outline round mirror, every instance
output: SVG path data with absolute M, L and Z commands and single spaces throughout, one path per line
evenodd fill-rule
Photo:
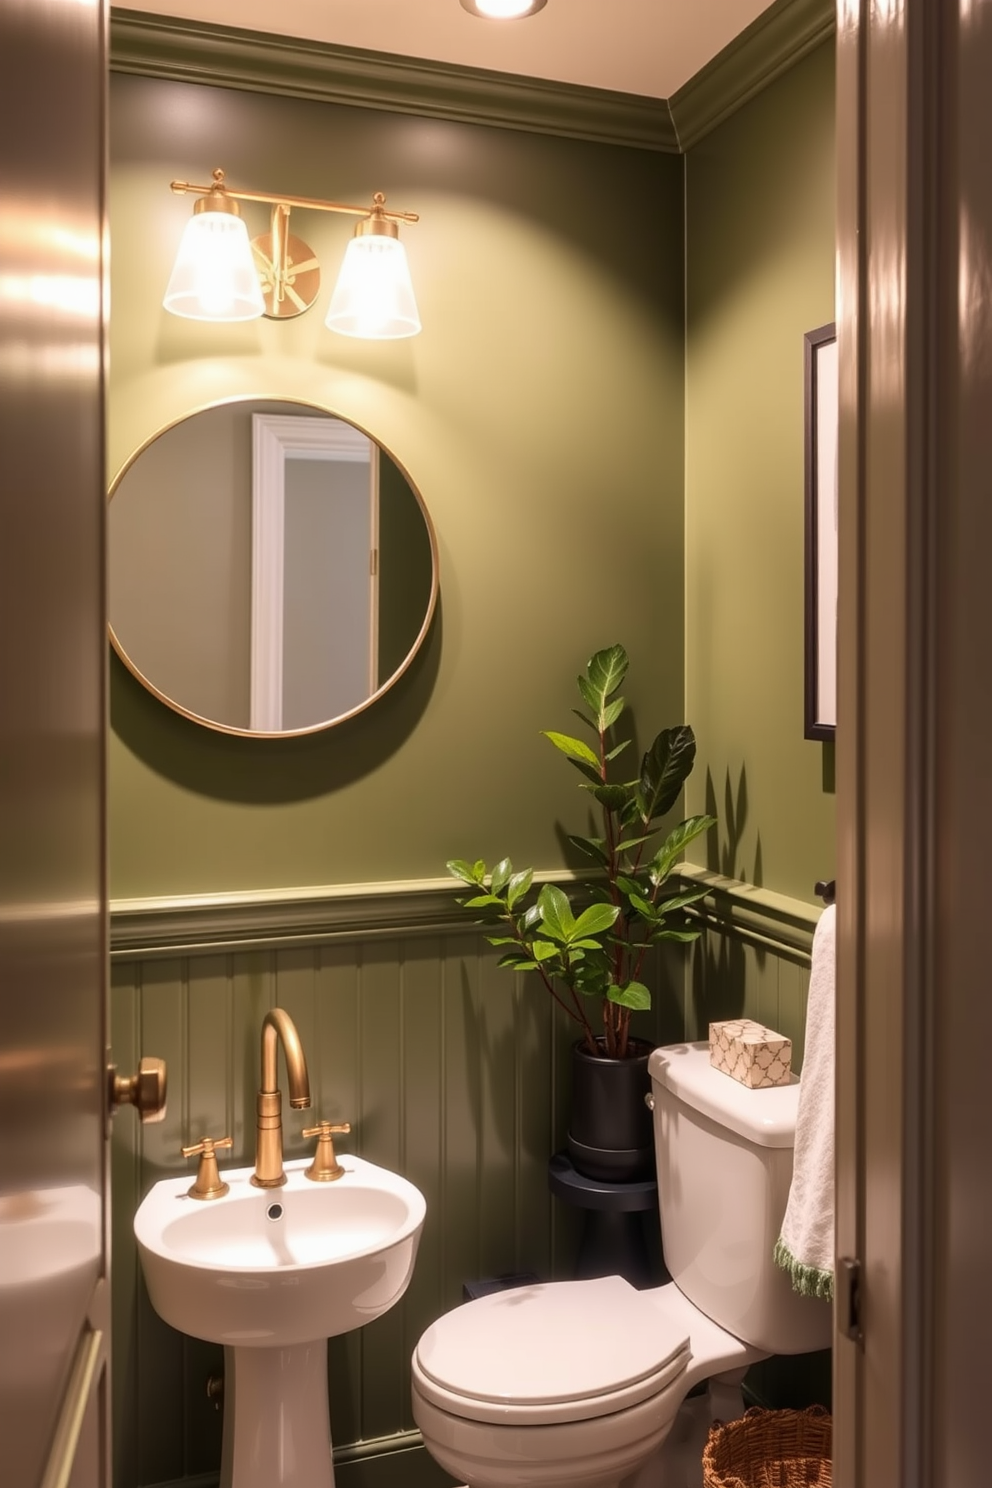
M 151 692 L 181 714 L 224 732 L 255 736 L 291 735 L 321 730 L 368 707 L 404 673 L 427 633 L 437 597 L 438 571 L 435 534 L 422 499 L 399 464 L 362 429 L 319 408 L 289 401 L 231 401 L 191 415 L 159 434 L 132 457 L 112 487 L 109 510 L 109 625 L 111 642 L 126 665 Z

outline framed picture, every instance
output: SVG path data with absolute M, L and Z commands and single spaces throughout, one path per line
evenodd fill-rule
M 836 647 L 838 555 L 837 507 L 838 368 L 835 323 L 812 330 L 804 335 L 805 417 L 805 738 L 817 740 L 833 740 L 836 726 Z

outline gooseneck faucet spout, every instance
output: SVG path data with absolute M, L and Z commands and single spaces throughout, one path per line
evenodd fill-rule
M 282 1121 L 282 1096 L 278 1086 L 278 1044 L 282 1042 L 288 1075 L 291 1108 L 305 1109 L 311 1104 L 308 1071 L 302 1045 L 296 1027 L 285 1010 L 277 1008 L 269 1010 L 263 1021 L 261 1037 L 261 1084 L 257 1097 L 256 1161 L 251 1183 L 262 1188 L 279 1187 L 287 1182 L 283 1166 Z

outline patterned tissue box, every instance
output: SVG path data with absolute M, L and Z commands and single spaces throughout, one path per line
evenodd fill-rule
M 749 1088 L 756 1089 L 790 1084 L 792 1041 L 750 1019 L 738 1019 L 709 1023 L 710 1063 Z

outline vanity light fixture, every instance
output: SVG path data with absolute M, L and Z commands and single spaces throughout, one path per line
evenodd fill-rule
M 326 321 L 328 328 L 348 336 L 366 339 L 394 339 L 418 334 L 421 325 L 404 248 L 398 237 L 398 224 L 418 222 L 418 214 L 387 210 L 383 193 L 375 193 L 371 207 L 230 189 L 222 169 L 216 169 L 210 186 L 172 180 L 174 194 L 198 193 L 192 217 L 186 226 L 163 301 L 165 309 L 181 317 L 218 322 L 245 320 L 262 316 L 274 319 L 293 318 L 310 308 L 319 294 L 320 266 L 310 246 L 289 233 L 289 215 L 293 207 L 341 213 L 359 218 L 334 291 Z M 271 206 L 270 232 L 250 241 L 238 202 L 260 202 Z
M 471 14 L 485 19 L 504 20 L 522 18 L 532 15 L 544 8 L 547 0 L 460 0 L 462 7 Z

